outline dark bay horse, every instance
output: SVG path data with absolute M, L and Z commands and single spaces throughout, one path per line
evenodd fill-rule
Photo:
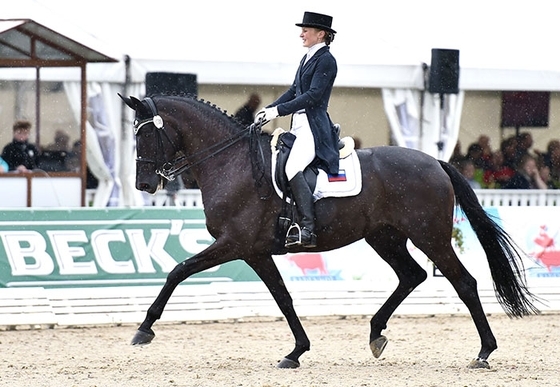
M 326 251 L 344 246 L 363 238 L 393 269 L 399 280 L 398 287 L 370 320 L 370 347 L 375 357 L 380 357 L 388 340 L 381 334 L 394 311 L 411 292 L 427 278 L 427 274 L 410 255 L 406 245 L 408 239 L 427 256 L 450 282 L 469 310 L 481 340 L 481 348 L 476 358 L 468 365 L 472 368 L 488 367 L 487 358 L 498 347 L 477 293 L 477 282 L 460 262 L 452 247 L 453 216 L 456 204 L 462 208 L 486 253 L 498 301 L 509 316 L 518 317 L 538 312 L 533 303 L 534 299 L 526 286 L 521 258 L 512 240 L 484 211 L 466 180 L 450 164 L 435 159 L 419 151 L 399 147 L 384 146 L 357 150 L 362 169 L 363 189 L 357 196 L 345 198 L 325 198 L 316 202 L 317 247 L 308 251 Z M 297 368 L 301 355 L 310 349 L 310 342 L 293 306 L 292 299 L 271 255 L 287 253 L 275 232 L 282 200 L 272 192 L 270 170 L 271 157 L 270 150 L 271 136 L 256 130 L 254 124 L 246 129 L 217 107 L 194 97 L 154 96 L 143 100 L 121 97 L 136 113 L 134 125 L 137 149 L 136 189 L 152 193 L 164 185 L 167 179 L 188 168 L 201 189 L 207 228 L 216 241 L 203 251 L 180 263 L 170 272 L 164 285 L 132 340 L 133 345 L 147 344 L 154 338 L 153 325 L 161 316 L 165 306 L 177 286 L 191 275 L 232 260 L 242 259 L 253 269 L 266 285 L 287 321 L 295 339 L 295 347 L 277 366 L 281 368 Z

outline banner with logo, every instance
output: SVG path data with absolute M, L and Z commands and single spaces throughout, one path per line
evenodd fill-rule
M 202 210 L 177 207 L 121 209 L 113 208 L 101 209 L 32 210 L 0 210 L 0 287 L 78 287 L 144 285 L 162 285 L 167 275 L 177 264 L 208 247 L 213 241 L 205 226 L 205 218 Z M 533 281 L 560 278 L 560 217 L 556 208 L 544 207 L 501 207 L 487 209 L 490 215 L 496 218 L 526 255 L 524 263 L 528 278 Z M 355 281 L 396 282 L 397 278 L 392 270 L 365 241 L 361 240 L 348 246 L 330 252 L 290 254 L 273 257 L 285 281 Z M 459 211 L 455 219 L 455 237 L 453 241 L 456 251 L 463 264 L 480 284 L 491 282 L 486 256 L 468 222 Z M 259 281 L 253 270 L 240 259 L 191 276 L 183 284 L 201 284 L 220 281 Z M 428 282 L 442 276 L 428 258 L 410 242 L 408 251 L 429 274 Z
M 63 287 L 68 286 L 77 287 L 143 285 L 163 284 L 168 273 L 180 262 L 189 258 L 209 246 L 213 241 L 205 226 L 205 219 L 203 210 L 174 208 L 163 208 L 118 209 L 114 208 L 101 209 L 31 210 L 0 210 L 0 287 Z M 195 275 L 185 281 L 185 283 L 206 283 L 218 281 L 253 281 L 259 278 L 243 261 L 235 261 Z

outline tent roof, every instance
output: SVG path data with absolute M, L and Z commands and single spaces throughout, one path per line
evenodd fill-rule
M 102 62 L 116 62 L 117 60 L 88 47 L 74 40 L 30 19 L 0 19 L 0 67 L 53 67 L 74 66 L 87 63 Z
M 104 0 L 77 2 L 62 0 L 21 0 L 7 11 L 10 17 L 32 15 L 43 23 L 83 42 L 83 36 L 105 44 L 101 52 L 118 52 L 114 58 L 131 57 L 130 75 L 133 82 L 142 82 L 147 71 L 159 71 L 196 73 L 200 83 L 262 85 L 286 85 L 291 83 L 299 60 L 305 52 L 295 23 L 300 21 L 303 11 L 310 10 L 334 15 L 333 26 L 338 32 L 332 47 L 339 69 L 335 87 L 423 87 L 422 63 L 430 63 L 430 48 L 452 48 L 460 50 L 460 88 L 464 90 L 539 90 L 560 91 L 560 52 L 550 48 L 555 46 L 556 13 L 552 4 L 546 0 L 534 0 L 530 8 L 505 0 L 473 0 L 450 3 L 444 0 L 376 2 L 367 8 L 363 2 L 347 3 L 336 0 L 325 0 L 311 5 L 300 0 L 287 0 L 270 15 L 263 15 L 262 4 L 257 0 L 199 2 L 189 3 L 184 12 L 169 12 L 180 5 L 176 0 L 159 0 L 157 8 L 144 0 Z M 116 64 L 88 64 L 88 79 L 94 81 L 125 82 L 125 65 L 123 60 Z M 64 73 L 52 74 L 52 78 L 78 79 L 79 74 L 63 69 Z M 74 27 L 71 31 L 61 28 Z

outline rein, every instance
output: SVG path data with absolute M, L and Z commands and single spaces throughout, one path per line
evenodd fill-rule
M 257 135 L 261 132 L 264 121 L 260 121 L 250 125 L 244 130 L 237 132 L 232 136 L 223 140 L 189 156 L 182 156 L 177 158 L 170 162 L 163 162 L 160 169 L 157 168 L 158 162 L 146 159 L 137 159 L 137 161 L 146 162 L 152 162 L 156 164 L 156 173 L 169 181 L 174 180 L 176 176 L 198 165 L 242 140 L 242 139 L 250 135 L 250 147 L 251 153 L 257 153 L 259 157 L 251 157 L 253 174 L 257 187 L 261 187 L 265 173 L 264 168 L 264 155 L 261 143 L 257 140 Z M 173 146 L 175 153 L 179 153 L 178 149 L 169 137 L 165 129 L 163 119 L 159 116 L 155 104 L 151 98 L 147 97 L 143 100 L 148 106 L 152 114 L 151 118 L 140 120 L 135 120 L 134 125 L 135 136 L 143 126 L 151 122 L 158 131 L 158 149 L 163 149 L 163 141 L 161 137 L 161 132 L 163 132 L 169 143 Z

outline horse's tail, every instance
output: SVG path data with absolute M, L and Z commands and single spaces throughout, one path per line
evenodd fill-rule
M 481 244 L 486 254 L 498 301 L 508 316 L 517 317 L 540 312 L 532 303 L 536 298 L 527 288 L 522 260 L 517 247 L 506 231 L 497 224 L 486 212 L 480 204 L 474 191 L 462 174 L 450 164 L 443 161 L 439 161 L 442 167 L 450 178 L 453 186 L 457 205 L 462 208 Z

